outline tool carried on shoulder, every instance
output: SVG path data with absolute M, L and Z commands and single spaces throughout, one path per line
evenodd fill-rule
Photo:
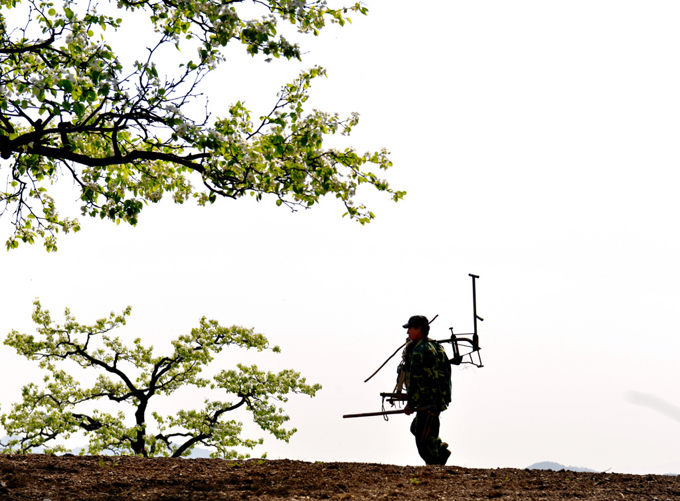
M 449 364 L 454 365 L 470 364 L 480 368 L 484 366 L 481 359 L 477 320 L 484 321 L 477 313 L 476 302 L 476 280 L 480 276 L 469 274 L 472 279 L 473 309 L 473 323 L 474 329 L 473 333 L 454 334 L 454 327 L 450 327 L 451 338 L 435 341 L 440 344 L 452 344 L 452 357 L 449 357 Z M 388 415 L 404 413 L 404 409 L 389 411 L 384 410 L 386 401 L 393 406 L 397 403 L 404 403 L 407 399 L 407 394 L 404 390 L 408 384 L 405 370 L 400 366 L 398 373 L 397 384 L 392 392 L 381 392 L 382 402 L 382 411 L 368 413 L 343 415 L 343 418 L 378 416 L 384 416 L 386 420 Z M 375 375 L 401 350 L 407 345 L 409 341 L 402 345 L 371 375 L 363 382 L 367 382 Z M 429 322 L 430 325 L 439 315 L 435 315 Z

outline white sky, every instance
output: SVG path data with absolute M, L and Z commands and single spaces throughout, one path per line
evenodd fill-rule
M 203 314 L 224 324 L 253 326 L 284 351 L 257 361 L 265 369 L 294 368 L 325 387 L 316 398 L 294 397 L 286 408 L 299 431 L 288 444 L 264 441 L 270 458 L 421 464 L 405 416 L 343 420 L 342 414 L 380 410 L 379 392 L 393 389 L 397 358 L 367 384 L 362 383 L 404 340 L 402 325 L 411 314 L 438 315 L 431 336 L 445 338 L 450 326 L 467 333 L 472 327 L 470 272 L 479 275 L 477 301 L 484 368 L 453 368 L 454 402 L 442 418 L 442 437 L 453 446 L 450 463 L 472 467 L 524 467 L 539 461 L 632 473 L 680 473 L 679 441 L 680 319 L 677 314 L 680 285 L 678 214 L 680 83 L 680 5 L 670 1 L 437 1 L 421 7 L 402 0 L 371 0 L 369 16 L 306 44 L 310 51 L 302 65 L 275 61 L 269 65 L 238 57 L 208 80 L 213 112 L 241 98 L 258 111 L 265 111 L 278 88 L 304 68 L 320 62 L 330 74 L 312 88 L 314 106 L 343 114 L 358 110 L 363 119 L 350 140 L 359 150 L 389 148 L 395 167 L 386 174 L 392 185 L 409 193 L 398 205 L 368 191 L 362 195 L 379 218 L 365 228 L 340 217 L 342 209 L 333 199 L 305 213 L 290 214 L 272 202 L 222 201 L 208 208 L 162 204 L 145 208 L 137 229 L 84 219 L 84 232 L 61 237 L 58 254 L 48 255 L 38 245 L 0 254 L 3 276 L 0 331 L 34 331 L 30 316 L 35 296 L 57 317 L 66 305 L 84 322 L 132 304 L 134 316 L 120 336 L 141 337 L 159 348 L 197 324 Z M 7 375 L 0 394 L 3 412 L 19 398 L 21 385 L 40 376 L 8 347 L 1 346 L 0 360 Z M 218 369 L 252 358 L 224 352 Z M 187 394 L 176 406 L 199 397 Z

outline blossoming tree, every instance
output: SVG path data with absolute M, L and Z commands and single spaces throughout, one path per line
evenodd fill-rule
M 349 13 L 367 13 L 361 4 L 331 9 L 324 0 L 125 0 L 94 2 L 65 0 L 58 5 L 47 0 L 0 0 L 0 169 L 8 175 L 7 187 L 0 187 L 1 214 L 11 219 L 14 229 L 6 244 L 9 249 L 41 238 L 47 250 L 56 250 L 56 233 L 80 230 L 78 219 L 59 215 L 51 185 L 62 177 L 70 178 L 79 190 L 82 215 L 135 224 L 145 204 L 158 201 L 167 193 L 179 204 L 193 198 L 202 205 L 214 202 L 218 196 L 236 199 L 250 193 L 259 200 L 266 195 L 288 208 L 311 207 L 327 194 L 339 198 L 347 215 L 363 224 L 375 217 L 362 203 L 353 203 L 358 185 L 365 183 L 399 201 L 405 192 L 394 190 L 374 172 L 392 166 L 385 150 L 360 154 L 351 148 L 340 150 L 324 146 L 328 134 L 349 134 L 358 121 L 356 114 L 344 119 L 336 115 L 303 108 L 312 79 L 325 73 L 317 66 L 301 73 L 296 80 L 283 86 L 267 114 L 254 119 L 240 100 L 225 110 L 209 112 L 199 106 L 204 75 L 224 63 L 224 47 L 240 43 L 252 57 L 301 59 L 301 46 L 288 41 L 280 32 L 287 26 L 301 35 L 316 35 L 329 23 L 346 24 Z M 140 61 L 125 65 L 115 38 L 132 16 L 148 18 L 153 43 L 142 49 Z M 173 50 L 173 69 L 163 66 Z
M 146 456 L 187 456 L 196 445 L 212 448 L 214 457 L 234 458 L 247 457 L 235 447 L 252 449 L 264 439 L 241 438 L 242 423 L 234 419 L 226 420 L 226 414 L 239 409 L 250 413 L 260 428 L 287 442 L 297 430 L 282 427 L 289 418 L 278 405 L 292 393 L 314 396 L 320 385 L 309 385 L 299 373 L 289 370 L 274 373 L 261 371 L 257 366 L 237 365 L 237 370 L 223 370 L 210 379 L 201 377 L 202 369 L 225 347 L 232 346 L 261 351 L 269 348 L 268 339 L 250 329 L 237 326 L 222 327 L 216 321 L 203 318 L 197 328 L 173 341 L 173 353 L 155 356 L 152 348 L 143 346 L 140 339 L 135 339 L 132 347 L 125 346 L 121 339 L 108 334 L 111 330 L 125 324 L 130 308 L 119 315 L 112 314 L 89 325 L 78 324 L 67 308 L 63 325 L 55 324 L 36 299 L 33 318 L 38 327 L 36 336 L 11 331 L 5 342 L 20 354 L 39 363 L 46 372 L 44 388 L 32 383 L 22 387 L 23 401 L 13 405 L 10 412 L 0 415 L 0 422 L 11 438 L 0 447 L 5 452 L 28 452 L 42 446 L 46 452 L 66 452 L 69 448 L 56 442 L 82 431 L 90 439 L 86 453 L 95 454 L 107 451 L 117 454 L 132 454 Z M 169 417 L 151 410 L 151 404 L 183 387 L 208 388 L 221 395 L 231 395 L 235 400 L 205 400 L 203 408 L 198 410 L 182 410 Z M 73 362 L 84 369 L 102 371 L 91 386 L 86 388 L 71 374 L 56 366 L 65 362 Z M 104 399 L 134 410 L 133 419 L 128 422 L 122 409 L 115 414 L 95 410 L 88 413 L 88 403 Z M 271 351 L 280 352 L 275 345 Z

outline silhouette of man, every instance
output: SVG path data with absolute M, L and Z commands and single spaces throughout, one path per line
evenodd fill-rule
M 409 341 L 404 351 L 403 369 L 406 373 L 405 383 L 407 387 L 407 404 L 404 412 L 408 415 L 416 413 L 410 429 L 415 438 L 419 454 L 428 465 L 445 465 L 451 453 L 447 445 L 439 437 L 440 421 L 439 416 L 448 406 L 451 400 L 451 370 L 449 361 L 443 348 L 438 342 L 429 339 L 429 323 L 426 317 L 419 315 L 411 317 L 403 327 L 407 329 Z

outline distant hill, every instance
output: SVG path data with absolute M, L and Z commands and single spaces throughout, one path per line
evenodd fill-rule
M 581 467 L 567 466 L 554 462 L 546 461 L 535 463 L 527 467 L 527 469 L 534 470 L 550 470 L 557 471 L 564 470 L 578 472 L 596 472 L 596 470 Z

